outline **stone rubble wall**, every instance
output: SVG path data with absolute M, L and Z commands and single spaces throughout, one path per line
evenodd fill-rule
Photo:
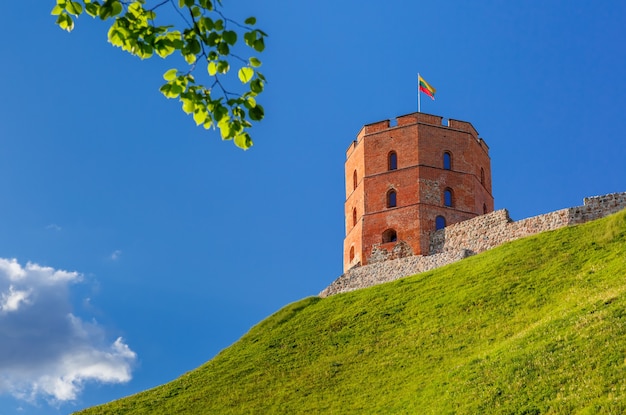
M 440 267 L 460 260 L 468 256 L 488 250 L 507 242 L 546 231 L 583 223 L 615 213 L 626 208 L 626 192 L 585 198 L 582 206 L 572 207 L 517 221 L 512 221 L 506 208 L 451 225 L 432 234 L 430 244 L 430 256 L 412 256 L 384 261 L 350 269 L 319 294 L 322 297 L 368 287 Z
M 465 250 L 459 250 L 454 252 L 450 251 L 443 253 L 425 256 L 417 255 L 370 264 L 363 266 L 357 266 L 352 268 L 336 280 L 319 294 L 320 297 L 325 297 L 339 293 L 347 292 L 368 287 L 434 269 L 450 263 L 458 261 L 472 254 Z
M 500 210 L 465 221 L 454 224 L 435 232 L 431 235 L 430 254 L 467 249 L 474 253 L 479 253 L 498 246 L 504 243 L 545 231 L 558 229 L 566 226 L 583 223 L 606 216 L 626 208 L 626 192 L 593 197 L 585 198 L 583 206 L 568 208 L 513 222 L 510 218 L 507 209 Z

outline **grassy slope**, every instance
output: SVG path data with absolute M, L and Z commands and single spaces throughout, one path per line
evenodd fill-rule
M 440 269 L 371 288 L 324 299 L 310 298 L 289 305 L 254 327 L 236 343 L 199 368 L 170 383 L 127 398 L 81 412 L 85 414 L 184 414 L 321 413 L 519 414 L 626 413 L 626 210 L 616 215 L 581 226 L 563 229 L 520 240 Z

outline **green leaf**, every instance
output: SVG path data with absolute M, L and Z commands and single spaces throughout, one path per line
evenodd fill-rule
M 136 50 L 135 54 L 142 59 L 150 58 L 152 56 L 153 52 L 153 47 L 145 42 L 141 42 L 136 45 L 138 46 Z
M 210 76 L 215 76 L 217 72 L 217 65 L 214 61 L 210 61 L 208 65 L 207 70 Z
M 223 40 L 231 46 L 236 44 L 237 40 L 237 36 L 236 32 L 232 31 L 224 31 L 222 35 Z
M 257 37 L 256 32 L 257 31 L 249 31 L 251 32 L 246 32 L 244 35 L 244 40 L 246 44 L 247 45 L 251 47 L 252 47 Z
M 248 97 L 247 97 L 245 102 L 244 105 L 249 109 L 256 107 L 257 104 L 255 99 L 251 96 L 250 96 Z
M 67 31 L 70 32 L 72 31 L 74 27 L 74 23 L 72 17 L 65 13 L 59 15 L 56 22 L 58 26 L 62 29 Z
M 250 65 L 254 67 L 260 67 L 261 65 L 261 61 L 258 59 L 254 57 L 251 57 L 249 60 Z
M 208 116 L 208 113 L 203 109 L 205 108 L 202 108 L 193 112 L 193 118 L 197 125 L 203 124 Z
M 133 2 L 135 3 L 131 3 L 128 7 L 128 12 L 133 16 L 135 20 L 140 19 L 141 19 L 144 12 L 144 10 L 140 2 Z
M 118 15 L 122 12 L 123 8 L 121 3 L 118 1 L 114 1 L 112 2 L 111 3 L 111 15 L 114 16 Z
M 171 42 L 171 46 L 175 49 L 179 50 L 183 48 L 184 47 L 184 43 L 181 38 L 181 33 L 178 31 L 173 31 L 164 35 L 165 39 L 169 42 Z
M 230 118 L 226 116 L 224 116 L 218 123 L 218 127 L 220 130 L 220 134 L 222 138 L 222 139 L 226 140 L 232 138 L 230 124 Z
M 259 121 L 263 119 L 264 117 L 264 110 L 262 106 L 261 105 L 257 105 L 252 108 L 249 109 L 248 112 L 250 120 L 255 121 Z
M 115 26 L 111 26 L 108 33 L 108 39 L 111 44 L 118 47 L 123 47 L 125 42 L 125 38 L 120 30 Z
M 254 17 L 248 17 L 244 22 L 245 24 L 250 25 L 254 25 L 256 22 L 256 18 Z
M 216 122 L 220 122 L 224 117 L 228 118 L 228 111 L 221 103 L 217 102 L 213 107 L 208 109 L 213 113 L 213 116 L 216 121 Z M 214 104 L 217 101 L 213 101 Z
M 227 43 L 225 42 L 220 42 L 217 46 L 217 50 L 219 54 L 224 55 L 224 56 L 229 54 L 230 50 Z
M 156 53 L 162 58 L 164 58 L 170 55 L 175 52 L 176 48 L 174 46 L 174 42 L 167 38 L 162 37 L 157 40 L 154 45 Z
M 196 38 L 194 37 L 188 41 L 188 47 L 190 52 L 194 54 L 197 54 L 201 52 L 201 48 L 200 44 Z
M 209 0 L 199 0 L 200 6 L 205 9 L 211 11 L 213 10 L 213 5 L 211 1 Z
M 101 20 L 105 20 L 113 16 L 113 10 L 110 3 L 104 3 L 100 8 L 98 14 Z
M 100 7 L 99 4 L 93 3 L 89 2 L 91 3 L 86 3 L 85 6 L 86 13 L 92 17 L 94 17 L 98 16 Z
M 216 45 L 219 44 L 221 38 L 220 37 L 215 31 L 212 31 L 209 35 L 205 43 L 210 46 Z
M 214 26 L 213 20 L 211 18 L 207 17 L 204 17 L 200 19 L 200 21 L 201 25 L 208 31 L 209 31 L 213 30 Z
M 253 144 L 252 140 L 249 134 L 247 133 L 241 133 L 243 134 L 239 134 L 234 137 L 234 142 L 236 146 L 244 150 L 246 150 L 250 148 Z
M 66 9 L 65 9 L 68 13 L 73 15 L 78 16 L 82 13 L 83 9 L 81 4 L 70 0 L 66 5 Z
M 217 71 L 220 73 L 225 74 L 229 71 L 230 67 L 229 63 L 226 61 L 222 60 L 217 62 Z
M 183 87 L 177 84 L 172 84 L 170 90 L 173 97 L 178 97 L 183 91 Z
M 250 90 L 256 94 L 258 94 L 262 92 L 264 87 L 263 83 L 264 82 L 259 79 L 256 79 L 252 81 L 250 85 Z
M 174 98 L 178 95 L 173 95 L 172 92 L 172 85 L 168 83 L 163 85 L 162 85 L 159 90 L 166 98 Z
M 195 106 L 195 104 L 193 100 L 191 99 L 183 99 L 181 98 L 182 103 L 183 103 L 182 107 L 183 111 L 187 114 L 192 114 L 190 113 L 194 112 Z
M 184 0 L 184 5 L 188 7 L 190 7 L 194 5 L 195 1 L 193 0 Z
M 173 81 L 177 76 L 177 69 L 174 68 L 169 70 L 164 73 L 163 78 L 167 81 Z
M 242 67 L 238 72 L 238 76 L 241 82 L 245 84 L 249 82 L 251 82 L 250 81 L 254 75 L 254 71 L 252 68 L 248 67 Z
M 263 38 L 260 38 L 253 42 L 253 48 L 258 52 L 262 52 L 265 48 L 264 42 Z
M 51 12 L 51 15 L 59 15 L 63 12 L 64 8 L 60 6 L 58 5 L 59 4 L 55 5 Z
M 189 54 L 184 54 L 185 61 L 189 64 L 191 65 L 195 63 L 197 58 L 195 54 L 187 53 Z

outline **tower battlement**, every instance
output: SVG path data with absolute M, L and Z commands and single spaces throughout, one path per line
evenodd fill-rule
M 470 122 L 448 119 L 440 116 L 422 113 L 412 113 L 405 115 L 396 117 L 393 122 L 390 120 L 382 120 L 377 122 L 364 125 L 357 135 L 357 139 L 351 142 L 345 154 L 347 158 L 364 136 L 396 127 L 401 127 L 414 124 L 421 124 L 461 131 L 471 134 L 484 148 L 488 153 L 489 148 L 483 139 L 479 137 L 478 132 Z

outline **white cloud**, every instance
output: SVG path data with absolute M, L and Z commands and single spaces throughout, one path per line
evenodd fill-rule
M 17 311 L 21 303 L 27 304 L 30 291 L 16 290 L 13 285 L 10 285 L 8 291 L 9 292 L 2 292 L 0 296 L 2 300 L 1 299 L 0 306 L 0 312 L 8 312 Z
M 70 272 L 28 263 L 23 267 L 14 259 L 0 259 L 0 331 L 2 335 L 0 343 L 0 394 L 8 393 L 22 400 L 35 401 L 41 398 L 57 402 L 75 400 L 87 382 L 122 383 L 131 380 L 131 370 L 137 356 L 122 339 L 108 340 L 104 328 L 94 321 L 86 322 L 73 313 L 70 298 L 70 285 L 82 281 L 82 276 L 76 272 Z
M 11 260 L 0 258 L 0 273 L 5 274 L 6 277 L 11 281 L 17 280 L 25 276 L 26 272 L 22 268 L 15 258 Z
M 119 259 L 122 253 L 122 251 L 120 250 L 116 250 L 111 254 L 110 259 L 114 261 L 115 261 Z

